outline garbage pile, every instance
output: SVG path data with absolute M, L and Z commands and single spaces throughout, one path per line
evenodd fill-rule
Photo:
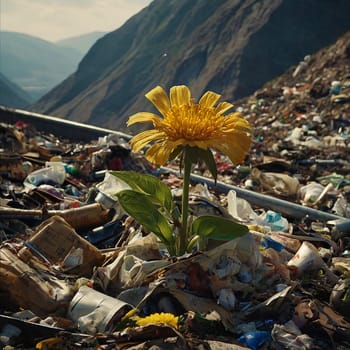
M 181 173 L 176 162 L 159 170 L 150 165 L 142 155 L 130 151 L 127 140 L 112 133 L 86 144 L 37 131 L 34 126 L 19 120 L 15 125 L 0 123 L 0 343 L 3 348 L 72 349 L 333 349 L 348 349 L 350 345 L 350 162 L 349 149 L 350 38 L 348 34 L 327 51 L 308 57 L 296 67 L 249 98 L 238 102 L 236 106 L 250 121 L 254 129 L 254 142 L 250 155 L 241 166 L 233 167 L 223 155 L 215 154 L 219 174 L 217 183 L 211 181 L 206 169 L 200 165 L 194 169 L 190 191 L 191 214 L 195 217 L 204 213 L 226 217 L 248 226 L 249 233 L 240 238 L 226 241 L 208 241 L 207 250 L 197 250 L 179 257 L 170 256 L 154 234 L 146 230 L 122 210 L 115 195 L 123 186 L 113 175 L 113 171 L 128 170 L 157 176 L 170 187 L 175 198 L 181 196 Z
M 301 166 L 308 167 L 312 166 L 329 167 L 333 165 L 338 171 L 349 162 L 349 154 L 348 150 L 349 139 L 350 67 L 350 32 L 342 37 L 333 45 L 315 54 L 306 56 L 296 67 L 292 67 L 284 74 L 278 77 L 264 86 L 253 95 L 236 103 L 236 107 L 241 110 L 254 127 L 256 139 L 256 154 L 252 153 L 253 157 L 261 157 L 265 154 L 294 162 L 293 166 Z M 348 170 L 348 166 L 345 166 L 345 174 Z

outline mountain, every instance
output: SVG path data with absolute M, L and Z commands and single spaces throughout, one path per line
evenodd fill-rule
M 33 98 L 29 95 L 17 85 L 9 80 L 2 74 L 0 72 L 0 104 L 3 105 L 18 108 L 23 108 L 34 102 Z
M 121 27 L 98 40 L 79 64 L 77 71 L 56 87 L 30 108 L 34 111 L 49 114 L 91 124 L 123 130 L 128 116 L 138 111 L 151 110 L 150 104 L 143 95 L 157 85 L 161 85 L 167 89 L 174 84 L 188 84 L 194 97 L 199 97 L 205 90 L 212 90 L 222 94 L 224 100 L 234 101 L 250 94 L 259 88 L 266 82 L 281 74 L 292 65 L 298 64 L 304 57 L 333 42 L 350 28 L 349 16 L 350 4 L 349 0 L 196 0 L 154 0 L 150 5 L 131 18 Z
M 96 32 L 93 32 L 77 36 L 72 37 L 57 41 L 54 43 L 57 45 L 64 48 L 72 48 L 79 51 L 82 57 L 86 54 L 93 44 L 100 38 L 106 34 L 106 32 L 94 31 Z
M 1 72 L 10 80 L 18 85 L 25 91 L 35 99 L 37 99 L 46 93 L 76 70 L 79 62 L 83 55 L 77 49 L 60 47 L 52 43 L 32 36 L 15 32 L 1 31 L 0 34 L 1 48 L 0 52 Z

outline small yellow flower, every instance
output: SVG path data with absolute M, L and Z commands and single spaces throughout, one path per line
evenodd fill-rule
M 178 321 L 179 317 L 174 315 L 170 313 L 165 313 L 161 312 L 163 313 L 155 313 L 150 315 L 143 318 L 136 317 L 136 324 L 139 326 L 146 326 L 150 324 L 163 325 L 167 325 L 177 329 L 178 325 Z
M 242 162 L 249 150 L 251 142 L 251 125 L 237 112 L 223 115 L 234 106 L 230 103 L 224 101 L 216 105 L 221 96 L 211 91 L 207 91 L 200 99 L 198 103 L 194 103 L 189 88 L 184 85 L 171 87 L 169 98 L 162 87 L 157 86 L 145 95 L 161 113 L 162 117 L 150 112 L 140 112 L 131 116 L 128 121 L 128 126 L 138 123 L 153 123 L 154 129 L 143 131 L 132 138 L 131 145 L 134 152 L 139 151 L 148 144 L 153 143 L 146 153 L 146 158 L 151 162 L 158 165 L 164 165 L 178 146 L 183 148 L 187 146 L 200 148 L 206 150 L 215 149 L 228 156 L 235 165 Z

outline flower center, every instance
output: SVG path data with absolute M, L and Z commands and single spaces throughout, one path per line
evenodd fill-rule
M 191 104 L 193 105 L 174 106 L 169 110 L 160 124 L 155 127 L 162 131 L 172 140 L 184 139 L 189 141 L 200 140 L 207 140 L 218 136 L 221 129 L 224 123 L 224 117 L 215 113 L 214 109 L 205 107 L 199 104 Z

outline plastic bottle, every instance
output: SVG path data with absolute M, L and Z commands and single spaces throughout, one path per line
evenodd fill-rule
M 72 208 L 61 211 L 59 210 L 49 210 L 48 213 L 51 216 L 58 215 L 65 219 L 71 226 L 77 230 L 89 229 L 103 225 L 110 221 L 112 212 L 108 209 L 105 208 L 98 203 L 93 203 L 76 208 Z

